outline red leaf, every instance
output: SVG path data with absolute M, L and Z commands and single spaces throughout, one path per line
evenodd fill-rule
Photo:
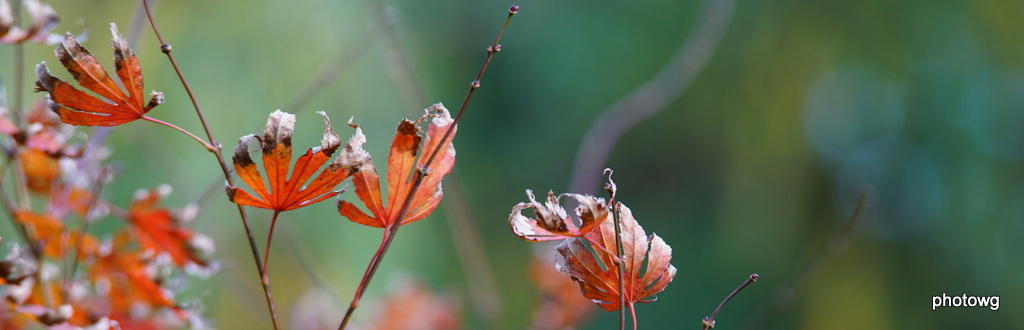
M 183 221 L 169 210 L 158 205 L 162 197 L 168 195 L 171 187 L 166 185 L 151 191 L 139 191 L 128 209 L 127 219 L 131 225 L 131 229 L 137 241 L 144 250 L 152 250 L 157 253 L 167 253 L 176 265 L 183 267 L 190 261 L 201 266 L 207 265 L 207 261 L 201 258 L 197 253 L 200 249 L 192 243 L 195 237 L 192 231 L 181 226 Z
M 592 196 L 568 193 L 556 196 L 553 192 L 549 192 L 547 199 L 544 204 L 537 202 L 531 190 L 527 190 L 529 202 L 520 203 L 513 208 L 509 220 L 510 226 L 514 233 L 523 240 L 536 242 L 558 240 L 584 236 L 610 217 L 604 199 L 598 198 Z M 576 199 L 579 204 L 575 211 L 577 216 L 580 220 L 580 226 L 576 225 L 566 213 L 565 209 L 561 207 L 558 201 L 563 195 Z M 523 216 L 521 212 L 528 208 L 534 211 L 536 219 Z
M 568 273 L 579 285 L 584 296 L 595 301 L 608 312 L 620 309 L 619 297 L 624 295 L 626 303 L 630 306 L 638 302 L 651 302 L 655 300 L 652 296 L 666 288 L 676 274 L 676 268 L 669 263 L 671 258 L 671 248 L 657 235 L 648 236 L 633 217 L 630 210 L 619 202 L 625 272 L 624 281 L 624 292 L 619 293 L 618 284 L 619 276 L 615 262 L 615 256 L 605 251 L 616 251 L 614 221 L 606 221 L 597 229 L 585 235 L 589 241 L 600 245 L 591 251 L 579 240 L 572 239 L 563 241 L 556 248 L 559 256 L 556 266 L 559 270 Z M 641 269 L 647 269 L 641 276 Z
M 453 128 L 452 132 L 432 164 L 425 164 L 430 154 L 439 144 L 443 136 L 453 122 L 447 109 L 440 104 L 436 104 L 428 109 L 429 114 L 415 122 L 404 120 L 399 124 L 392 142 L 388 162 L 387 182 L 388 186 L 388 197 L 386 207 L 383 201 L 378 174 L 369 155 L 361 146 L 365 139 L 357 125 L 353 125 L 359 139 L 353 138 L 351 158 L 345 162 L 357 170 L 352 176 L 357 195 L 373 216 L 368 215 L 357 207 L 346 201 L 338 201 L 339 213 L 354 222 L 374 227 L 385 228 L 398 224 L 406 224 L 423 219 L 436 208 L 442 197 L 441 180 L 453 169 L 455 158 L 455 150 L 452 142 L 457 128 Z M 412 197 L 407 211 L 399 220 L 399 214 L 408 197 L 418 168 L 429 168 L 429 174 L 422 179 L 421 185 Z M 420 143 L 423 138 L 416 124 L 427 117 L 433 117 L 426 133 L 426 142 Z
M 103 97 L 102 99 L 90 95 L 51 75 L 45 63 L 37 65 L 37 91 L 49 91 L 50 108 L 58 114 L 65 123 L 86 126 L 115 126 L 143 118 L 146 113 L 163 102 L 163 93 L 153 92 L 149 103 L 144 105 L 142 72 L 138 59 L 118 31 L 116 25 L 111 23 L 111 31 L 113 38 L 114 62 L 117 75 L 127 90 L 127 94 L 118 86 L 97 61 L 71 34 L 67 34 L 60 45 L 56 47 L 56 54 L 59 60 L 81 86 Z
M 110 303 L 103 315 L 109 315 L 127 312 L 138 305 L 156 307 L 166 307 L 174 310 L 178 309 L 170 292 L 164 289 L 157 278 L 149 269 L 152 265 L 152 260 L 143 257 L 143 252 L 125 252 L 123 248 L 130 240 L 123 232 L 114 239 L 113 247 L 105 251 L 91 268 L 89 272 L 89 278 L 96 283 L 106 282 L 111 285 L 106 293 Z
M 292 154 L 291 141 L 294 129 L 295 115 L 277 110 L 269 116 L 264 136 L 249 135 L 241 138 L 233 157 L 234 167 L 242 181 L 255 191 L 255 195 L 236 187 L 228 187 L 228 194 L 231 201 L 244 205 L 274 210 L 280 212 L 307 206 L 337 195 L 341 191 L 331 191 L 356 170 L 343 164 L 351 148 L 347 146 L 336 160 L 327 165 L 311 183 L 302 187 L 329 159 L 340 148 L 340 139 L 332 130 L 329 119 L 325 113 L 319 112 L 324 118 L 326 125 L 321 146 L 309 149 L 297 161 L 290 177 L 288 175 Z M 255 138 L 260 144 L 263 156 L 263 166 L 269 180 L 269 191 L 248 150 L 249 145 Z

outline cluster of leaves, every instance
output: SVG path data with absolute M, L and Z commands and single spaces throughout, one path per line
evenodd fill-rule
M 569 275 L 578 285 L 582 296 L 591 300 L 607 311 L 615 311 L 626 307 L 632 312 L 635 327 L 635 304 L 652 302 L 656 299 L 655 294 L 664 290 L 676 275 L 676 268 L 669 263 L 672 251 L 662 238 L 654 234 L 648 236 L 633 216 L 629 208 L 615 200 L 616 188 L 610 176 L 606 188 L 611 195 L 611 203 L 593 196 L 569 193 L 557 195 L 550 191 L 544 203 L 537 202 L 531 190 L 527 190 L 528 201 L 514 206 L 509 218 L 510 227 L 517 236 L 524 240 L 533 242 L 550 241 L 560 241 L 556 248 L 556 259 L 554 268 Z M 542 283 L 541 288 L 557 300 L 549 300 L 546 309 L 556 311 L 562 316 L 555 321 L 579 321 L 587 309 L 571 299 L 564 298 L 564 285 Z M 579 205 L 575 210 L 578 225 L 559 203 L 561 197 L 572 197 Z M 533 219 L 522 214 L 529 208 L 535 213 Z
M 153 106 L 142 106 L 142 77 L 140 63 L 112 23 L 115 72 L 128 92 L 122 91 L 92 55 L 71 34 L 60 39 L 55 51 L 58 59 L 80 85 L 104 98 L 92 96 L 51 75 L 44 63 L 37 67 L 37 90 L 49 92 L 47 99 L 34 105 L 23 121 L 15 119 L 22 109 L 10 109 L 0 101 L 0 132 L 5 136 L 3 169 L 10 169 L 12 182 L 0 190 L 3 207 L 25 243 L 18 245 L 8 236 L 7 255 L 0 263 L 0 289 L 5 299 L 0 314 L 0 328 L 20 328 L 31 324 L 134 328 L 179 326 L 200 321 L 195 305 L 190 306 L 175 299 L 175 293 L 183 289 L 189 275 L 206 275 L 217 268 L 204 256 L 212 251 L 213 241 L 184 227 L 196 214 L 194 206 L 171 210 L 160 202 L 171 192 L 169 186 L 139 191 L 123 208 L 103 197 L 102 188 L 116 176 L 115 169 L 103 162 L 110 152 L 104 145 L 103 134 L 98 132 L 91 137 L 70 125 L 112 126 L 138 119 Z M 27 29 L 12 28 L 10 7 L 6 0 L 0 0 L 0 42 L 44 41 L 58 20 L 52 9 L 31 0 L 22 2 L 33 24 Z M 103 221 L 118 221 L 113 231 L 100 234 L 90 232 L 90 225 Z M 156 105 L 163 98 L 157 97 L 149 105 Z

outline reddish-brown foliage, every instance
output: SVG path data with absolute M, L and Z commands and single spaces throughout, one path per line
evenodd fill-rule
M 144 100 L 143 92 L 144 86 L 141 67 L 137 58 L 117 29 L 116 25 L 111 23 L 111 31 L 113 38 L 114 62 L 117 75 L 127 90 L 127 95 L 108 74 L 92 55 L 69 32 L 55 50 L 59 60 L 81 86 L 105 98 L 105 100 L 90 95 L 51 75 L 45 63 L 40 63 L 36 68 L 37 78 L 37 91 L 46 91 L 50 93 L 50 108 L 58 114 L 65 123 L 86 126 L 115 126 L 144 118 L 146 113 L 163 102 L 163 93 L 153 92 L 148 104 Z
M 177 266 L 185 266 L 186 262 L 192 262 L 198 265 L 205 266 L 208 262 L 197 254 L 197 248 L 193 246 L 192 241 L 194 235 L 192 231 L 182 226 L 182 219 L 171 211 L 158 205 L 162 197 L 169 192 L 169 186 L 164 186 L 160 189 L 139 192 L 128 209 L 127 219 L 131 225 L 131 228 L 135 238 L 143 249 L 153 250 L 157 253 L 167 253 Z
M 323 169 L 315 179 L 307 185 L 303 186 L 330 158 L 341 147 L 341 140 L 332 130 L 329 117 L 324 112 L 319 112 L 324 118 L 326 125 L 321 145 L 307 150 L 296 162 L 290 177 L 288 175 L 292 154 L 292 138 L 295 122 L 295 115 L 277 110 L 269 116 L 263 137 L 250 135 L 241 138 L 233 156 L 234 168 L 243 182 L 255 191 L 255 195 L 236 187 L 228 187 L 228 196 L 234 202 L 244 205 L 268 209 L 281 212 L 307 206 L 337 195 L 340 191 L 332 190 L 356 170 L 343 163 L 351 149 L 348 145 L 341 155 Z M 259 142 L 262 152 L 263 166 L 269 182 L 269 190 L 255 163 L 248 153 L 249 146 L 254 138 Z
M 623 245 L 625 274 L 624 279 L 624 292 L 618 292 L 619 273 L 616 266 L 615 256 L 607 251 L 617 251 L 614 221 L 605 221 L 599 228 L 587 234 L 588 241 L 601 245 L 591 251 L 578 239 L 568 239 L 559 244 L 556 249 L 559 256 L 557 263 L 558 269 L 571 275 L 579 285 L 584 296 L 593 300 L 608 312 L 620 309 L 619 297 L 624 295 L 626 304 L 631 307 L 638 302 L 654 302 L 653 295 L 664 290 L 676 274 L 676 268 L 669 263 L 671 258 L 671 248 L 657 235 L 647 236 L 643 229 L 636 221 L 627 207 L 618 202 L 621 227 L 621 240 Z M 647 270 L 641 275 L 641 269 Z
M 553 192 L 549 192 L 544 204 L 537 202 L 532 191 L 527 189 L 528 202 L 520 203 L 513 208 L 509 220 L 510 226 L 514 233 L 523 240 L 536 242 L 558 240 L 575 237 L 580 237 L 585 235 L 609 218 L 609 213 L 604 200 L 593 196 L 568 193 L 556 196 Z M 559 199 L 563 196 L 567 196 L 575 199 L 579 204 L 575 212 L 580 221 L 580 225 L 576 225 L 559 203 Z M 536 219 L 523 216 L 521 212 L 528 208 L 534 211 Z
M 457 128 L 452 128 L 452 133 L 431 164 L 426 164 L 430 152 L 437 148 L 442 138 L 453 122 L 447 109 L 439 103 L 428 109 L 428 114 L 416 121 L 403 120 L 399 125 L 390 148 L 387 177 L 388 197 L 386 206 L 382 195 L 379 178 L 375 167 L 369 155 L 360 145 L 366 141 L 358 127 L 354 125 L 358 143 L 352 144 L 353 150 L 352 157 L 349 161 L 357 171 L 353 176 L 353 184 L 360 199 L 369 210 L 372 216 L 368 215 L 353 204 L 346 201 L 339 201 L 338 207 L 340 214 L 357 223 L 378 228 L 388 228 L 395 225 L 410 223 L 424 218 L 436 208 L 442 197 L 441 180 L 453 169 L 455 158 L 455 150 L 451 141 L 454 137 Z M 399 218 L 414 183 L 413 177 L 419 169 L 429 169 L 429 173 L 423 179 L 411 200 L 405 213 Z M 429 117 L 433 117 L 426 133 L 426 142 L 420 143 L 423 138 L 416 123 Z

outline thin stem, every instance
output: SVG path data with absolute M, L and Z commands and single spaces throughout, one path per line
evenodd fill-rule
M 867 193 L 861 193 L 854 209 L 841 227 L 834 230 L 822 244 L 803 265 L 791 279 L 788 283 L 777 288 L 773 296 L 775 303 L 765 305 L 747 324 L 746 328 L 763 328 L 771 324 L 776 316 L 790 308 L 798 299 L 806 286 L 813 282 L 816 274 L 829 257 L 838 255 L 841 251 L 834 248 L 838 246 L 844 246 L 850 237 L 853 227 L 860 216 L 867 203 Z
M 502 299 L 478 229 L 472 220 L 472 213 L 467 204 L 465 188 L 458 174 L 458 169 L 454 169 L 446 178 L 444 205 L 446 212 L 445 218 L 453 236 L 455 252 L 459 258 L 467 285 L 467 293 L 473 302 L 472 306 L 481 322 L 491 329 L 499 329 L 504 328 L 500 322 Z M 390 79 L 411 110 L 427 103 L 425 89 L 418 79 L 410 61 L 409 55 L 396 32 L 395 25 L 399 16 L 393 8 L 387 8 L 383 0 L 366 0 L 368 10 L 367 17 L 385 17 L 393 21 L 385 28 L 377 29 L 382 40 L 378 40 L 380 55 L 386 62 Z
M 142 0 L 150 24 L 161 45 L 161 51 L 167 56 L 189 97 L 204 129 L 208 139 L 208 144 L 215 147 L 211 152 L 215 155 L 227 182 L 231 187 L 235 187 L 231 172 L 221 152 L 221 145 L 214 139 L 203 113 L 190 87 L 171 53 L 172 47 L 164 41 L 155 23 L 147 0 Z M 274 329 L 281 329 L 269 283 L 269 278 L 266 274 L 266 270 L 260 256 L 255 238 L 243 206 L 236 203 L 238 211 L 249 241 L 250 247 L 261 281 Z
M 14 93 L 13 102 L 11 106 L 14 124 L 18 127 L 24 127 L 23 95 L 24 75 L 24 46 L 22 43 L 14 44 L 14 66 Z
M 142 119 L 148 121 L 169 127 L 185 134 L 200 143 L 206 149 L 211 152 L 215 152 L 216 150 L 213 146 L 201 138 L 188 131 L 173 124 L 166 122 L 147 116 L 142 116 Z
M 321 91 L 329 84 L 334 81 L 360 58 L 367 53 L 371 47 L 375 34 L 384 29 L 392 29 L 394 24 L 394 20 L 386 14 L 381 14 L 368 32 L 364 34 L 352 45 L 344 52 L 339 55 L 335 60 L 319 71 L 321 73 L 304 87 L 297 95 L 287 102 L 284 108 L 292 112 L 296 112 L 304 107 Z
M 24 73 L 24 47 L 23 43 L 18 43 L 14 45 L 14 95 L 14 101 L 11 107 L 13 114 L 13 119 L 16 126 L 20 128 L 24 127 L 23 97 Z M 22 23 L 21 13 L 22 5 L 21 1 L 13 1 L 12 11 L 13 17 L 12 25 L 16 26 Z
M 270 249 L 275 227 L 276 227 L 276 222 L 280 213 L 280 212 L 275 210 L 273 214 L 270 228 L 268 234 L 266 245 L 264 252 L 263 264 L 264 268 L 269 267 L 269 261 Z
M 737 294 L 746 287 L 758 279 L 759 275 L 755 273 L 750 275 L 744 283 L 738 287 L 721 302 L 709 317 L 704 318 L 702 322 L 703 328 L 705 330 L 713 328 L 715 325 L 715 320 L 714 320 L 718 313 L 724 306 L 730 300 Z
M 370 265 L 365 272 L 354 296 L 338 329 L 345 329 L 346 326 L 358 305 L 362 296 L 376 272 L 383 258 L 397 234 L 398 223 L 389 229 L 386 229 L 381 245 L 371 259 Z
M 99 194 L 101 193 L 103 186 L 102 179 L 97 179 L 90 197 L 90 202 L 86 204 L 88 207 L 82 220 L 82 224 L 79 228 L 79 230 L 75 244 L 75 249 L 74 260 L 72 265 L 65 280 L 65 300 L 68 300 L 66 295 L 71 291 L 70 282 L 78 268 L 80 259 L 82 258 L 82 246 L 84 243 L 84 238 L 91 223 L 88 218 L 90 213 L 93 209 L 98 201 Z M 99 178 L 107 177 L 107 168 L 104 168 L 99 177 Z
M 520 6 L 514 5 L 509 8 L 507 17 L 494 42 L 487 49 L 487 56 L 473 82 L 457 114 L 443 136 L 422 167 L 417 169 L 414 173 L 411 187 L 401 208 L 396 221 L 386 229 L 383 243 L 371 262 L 341 323 L 338 329 L 345 329 L 363 293 L 368 286 L 401 226 L 402 220 L 407 213 L 413 198 L 420 187 L 423 179 L 427 174 L 438 153 L 445 145 L 465 111 L 475 90 L 480 87 L 480 80 L 494 54 L 500 50 L 500 39 L 512 16 L 518 12 Z
M 20 208 L 11 198 L 4 189 L 0 189 L 0 205 L 4 206 L 4 211 L 8 214 L 11 221 L 18 230 L 36 261 L 41 264 L 41 258 L 42 256 L 41 247 L 34 242 L 29 234 L 28 230 L 24 224 L 17 220 L 17 212 Z M 6 158 L 7 162 L 4 163 L 4 171 L 16 160 L 11 153 L 6 153 Z M 0 175 L 0 187 L 4 185 L 5 177 Z M 18 172 L 16 168 L 10 167 L 13 172 Z M 16 186 L 23 183 L 15 182 Z
M 606 163 L 612 149 L 621 136 L 640 123 L 663 110 L 675 99 L 685 91 L 710 60 L 727 29 L 732 16 L 735 0 L 704 0 L 701 11 L 689 36 L 683 40 L 673 58 L 650 80 L 608 106 L 594 121 L 585 134 L 578 150 L 568 191 L 588 194 L 598 187 L 597 173 Z
M 624 259 L 625 261 L 624 249 L 621 237 L 621 223 L 619 211 L 620 205 L 617 199 L 617 187 L 612 178 L 614 172 L 611 168 L 606 168 L 603 173 L 607 175 L 608 180 L 604 188 L 609 194 L 609 205 L 610 205 L 614 223 L 616 248 L 617 252 L 615 261 L 618 272 L 619 316 L 620 317 L 619 324 L 620 330 L 625 329 L 625 310 L 626 302 L 624 293 L 625 289 L 624 282 L 625 272 Z M 636 327 L 635 310 L 633 313 L 634 330 Z M 629 306 L 632 312 L 633 306 L 631 302 Z M 592 244 L 592 246 L 600 246 L 600 244 Z
M 631 302 L 628 304 L 631 313 L 631 317 L 633 325 L 633 329 L 636 330 L 637 328 L 637 320 L 635 310 L 635 304 Z
M 619 259 L 616 264 L 618 272 L 618 283 L 619 303 L 620 329 L 625 329 L 625 309 L 623 308 L 625 305 L 625 285 L 624 287 L 625 268 L 623 260 L 625 259 L 624 250 L 621 237 L 621 227 L 619 211 L 620 207 L 618 201 L 613 201 L 612 208 L 613 218 L 615 230 L 615 238 L 617 250 L 617 254 Z M 635 323 L 636 321 L 634 317 L 634 329 L 636 328 Z

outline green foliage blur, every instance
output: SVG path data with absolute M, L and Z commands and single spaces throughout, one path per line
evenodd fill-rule
M 721 300 L 753 272 L 761 278 L 731 301 L 717 317 L 718 328 L 892 329 L 901 328 L 1012 328 L 1024 326 L 1024 262 L 1024 19 L 1024 1 L 909 0 L 897 1 L 738 0 L 722 43 L 692 84 L 657 115 L 633 128 L 615 144 L 606 166 L 614 169 L 620 196 L 648 232 L 657 232 L 673 249 L 678 275 L 655 303 L 637 306 L 640 328 L 696 328 Z M 295 149 L 318 146 L 323 123 L 313 110 L 327 111 L 343 139 L 352 133 L 343 123 L 353 115 L 368 136 L 367 148 L 382 168 L 391 136 L 401 117 L 418 117 L 434 101 L 456 110 L 512 2 L 387 0 L 384 5 L 394 19 L 401 52 L 385 42 L 378 20 L 378 1 L 158 1 L 155 14 L 218 139 L 229 153 L 242 135 L 261 132 L 269 112 L 283 107 L 343 52 L 350 51 L 369 33 L 377 41 L 301 109 L 281 109 L 298 113 Z M 524 190 L 565 192 L 584 132 L 603 110 L 655 76 L 692 32 L 701 1 L 588 2 L 524 0 L 454 138 L 459 158 L 445 188 L 459 185 L 466 192 L 458 202 L 467 208 L 497 282 L 501 300 L 500 323 L 511 330 L 526 327 L 540 298 L 525 268 L 536 246 L 514 237 L 506 222 L 511 206 L 526 200 Z M 175 190 L 166 204 L 179 207 L 198 200 L 203 209 L 192 227 L 215 240 L 220 272 L 178 295 L 200 300 L 216 328 L 263 328 L 268 320 L 253 260 L 237 213 L 222 193 L 223 178 L 213 156 L 182 134 L 144 121 L 115 128 L 109 139 L 121 171 L 104 193 L 110 202 L 126 204 L 134 191 L 170 182 Z M 272 251 L 270 274 L 279 312 L 287 325 L 321 309 L 339 321 L 383 232 L 340 218 L 332 201 L 283 214 Z M 475 312 L 465 277 L 484 275 L 464 272 L 457 249 L 463 248 L 446 218 L 456 211 L 446 202 L 431 217 L 403 228 L 369 288 L 363 307 L 388 292 L 397 278 L 416 275 L 434 289 L 459 296 L 468 328 L 488 328 Z M 55 32 L 80 31 L 79 18 L 93 31 L 84 45 L 110 66 L 108 22 L 116 22 L 132 40 L 143 65 L 147 88 L 165 92 L 167 102 L 149 114 L 198 133 L 202 130 L 189 101 L 149 28 L 131 29 L 136 2 L 124 0 L 48 0 L 64 21 Z M 932 307 L 932 295 L 1001 296 L 1001 308 Z M 56 62 L 52 46 L 26 45 L 26 73 L 39 61 Z M 834 239 L 863 194 L 867 204 L 846 239 Z M 597 311 L 584 328 L 616 328 L 618 314 Z M 263 242 L 271 213 L 251 210 L 258 241 Z M 14 65 L 11 46 L 1 46 L 0 71 L 7 78 Z M 415 75 L 405 77 L 395 58 L 407 57 Z M 371 317 L 373 308 L 359 308 L 355 319 Z M 406 87 L 422 88 L 423 101 Z M 0 237 L 13 233 L 5 220 Z M 25 91 L 31 101 L 43 96 Z

